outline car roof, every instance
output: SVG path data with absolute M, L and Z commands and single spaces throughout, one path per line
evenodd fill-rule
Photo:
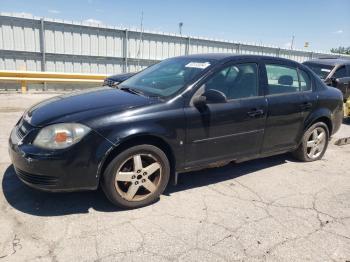
M 179 57 L 182 58 L 192 58 L 190 57 L 201 59 L 208 59 L 221 61 L 234 60 L 242 59 L 247 58 L 253 58 L 257 59 L 264 58 L 271 59 L 277 61 L 286 62 L 290 63 L 291 62 L 298 63 L 292 60 L 278 57 L 267 56 L 261 55 L 247 55 L 224 53 L 207 53 L 205 54 L 194 54 L 182 56 Z
M 303 62 L 306 63 L 310 63 L 324 65 L 334 66 L 339 65 L 350 65 L 350 59 L 340 58 L 317 58 L 319 59 L 314 59 Z

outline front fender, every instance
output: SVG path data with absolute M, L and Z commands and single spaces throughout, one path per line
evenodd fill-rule
M 135 123 L 127 126 L 120 126 L 116 127 L 114 132 L 109 133 L 107 137 L 106 137 L 114 146 L 118 146 L 126 141 L 136 137 L 145 136 L 153 136 L 163 140 L 169 144 L 174 144 L 175 147 L 178 143 L 178 139 L 181 137 L 178 132 L 174 129 L 165 128 L 164 126 L 154 123 L 145 125 L 141 123 L 139 124 Z
M 166 108 L 155 105 L 153 108 L 152 112 L 144 112 L 147 110 L 139 109 L 108 117 L 99 121 L 99 128 L 96 130 L 113 145 L 109 152 L 117 148 L 126 142 L 138 138 L 138 143 L 140 142 L 140 138 L 145 137 L 145 142 L 141 138 L 141 142 L 147 144 L 147 138 L 154 138 L 160 140 L 172 151 L 176 164 L 176 168 L 183 165 L 185 148 L 184 142 L 185 138 L 185 130 L 186 121 L 184 121 L 184 113 L 182 107 L 170 108 Z

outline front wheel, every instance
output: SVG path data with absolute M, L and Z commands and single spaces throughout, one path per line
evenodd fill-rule
M 122 152 L 114 159 L 111 162 L 105 170 L 102 185 L 104 191 L 109 200 L 114 204 L 123 208 L 138 208 L 152 203 L 158 199 L 160 195 L 165 189 L 168 183 L 170 175 L 170 166 L 168 158 L 162 150 L 152 145 L 139 145 L 130 148 Z
M 322 122 L 319 122 L 314 124 L 306 130 L 303 136 L 302 141 L 298 148 L 293 153 L 294 157 L 301 161 L 308 162 L 314 161 L 318 160 L 322 158 L 328 146 L 329 138 L 329 130 L 326 124 Z

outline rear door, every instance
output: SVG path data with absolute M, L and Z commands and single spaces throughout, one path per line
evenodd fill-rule
M 315 90 L 314 86 L 315 86 L 309 73 L 305 70 L 301 68 L 298 68 L 299 79 L 300 85 L 300 89 L 302 102 L 301 107 L 303 120 L 304 124 L 308 119 L 310 115 L 315 109 L 317 107 L 318 101 L 318 96 L 316 92 L 314 92 Z M 299 138 L 301 138 L 301 133 Z
M 304 102 L 300 89 L 297 66 L 293 63 L 276 61 L 265 59 L 265 90 L 268 107 L 264 138 L 262 149 L 262 153 L 270 153 L 284 151 L 288 150 L 296 146 L 299 138 L 299 134 L 303 127 L 303 119 L 302 110 Z

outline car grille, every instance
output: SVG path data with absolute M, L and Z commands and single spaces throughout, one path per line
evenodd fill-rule
M 17 128 L 17 132 L 16 132 L 19 139 L 22 139 L 25 135 L 26 134 L 21 131 L 19 130 L 21 129 Z
M 26 172 L 19 169 L 15 168 L 15 171 L 18 177 L 24 181 L 30 183 L 30 184 L 41 185 L 53 186 L 57 184 L 58 182 L 58 177 L 40 175 L 30 174 Z

